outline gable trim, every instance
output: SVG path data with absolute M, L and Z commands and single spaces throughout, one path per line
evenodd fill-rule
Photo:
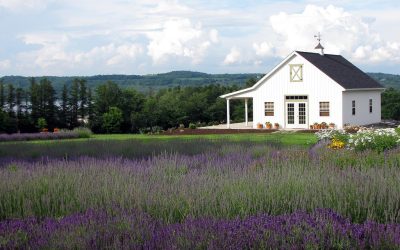
M 381 90 L 379 91 L 383 91 L 387 88 L 356 88 L 352 89 L 346 89 L 343 91 L 376 91 Z
M 276 66 L 263 77 L 255 84 L 251 87 L 237 91 L 233 92 L 223 95 L 220 96 L 220 98 L 234 98 L 234 96 L 248 92 L 256 89 L 267 79 L 272 75 L 281 67 L 295 55 L 300 56 L 296 51 L 294 51 L 286 57 L 283 61 Z

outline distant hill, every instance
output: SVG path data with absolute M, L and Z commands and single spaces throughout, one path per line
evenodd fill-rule
M 198 72 L 186 71 L 175 71 L 167 73 L 146 75 L 100 75 L 85 77 L 77 77 L 86 79 L 90 87 L 94 88 L 100 84 L 108 81 L 112 81 L 123 87 L 131 87 L 143 92 L 151 90 L 157 90 L 162 88 L 166 88 L 178 86 L 201 86 L 210 84 L 233 85 L 243 86 L 245 84 L 246 80 L 252 77 L 259 78 L 263 76 L 263 74 L 210 74 Z M 400 89 L 400 75 L 396 75 L 380 73 L 367 73 L 373 78 L 381 83 L 386 87 L 391 87 Z M 29 77 L 15 76 L 5 76 L 0 78 L 5 83 L 11 83 L 18 87 L 27 88 L 29 85 Z M 52 83 L 58 93 L 64 84 L 70 85 L 75 77 L 62 77 L 46 76 Z M 35 77 L 38 81 L 44 77 Z
M 85 79 L 90 87 L 94 88 L 100 84 L 110 81 L 114 82 L 123 87 L 132 87 L 140 91 L 159 90 L 157 89 L 179 86 L 201 86 L 210 84 L 233 85 L 243 86 L 247 79 L 254 77 L 261 77 L 263 74 L 208 74 L 199 72 L 183 71 L 174 71 L 169 73 L 145 75 L 100 75 L 85 77 L 78 76 L 68 77 L 63 77 L 45 76 L 50 80 L 57 91 L 61 90 L 64 83 L 68 86 L 72 83 L 73 79 L 77 77 Z M 29 81 L 30 77 L 14 76 L 5 76 L 0 78 L 5 83 L 11 83 L 19 87 L 25 88 L 29 86 Z M 39 80 L 45 77 L 35 77 L 38 82 Z
M 383 73 L 368 73 L 372 78 L 379 82 L 387 88 L 391 88 L 390 87 L 397 89 L 400 89 L 400 75 L 387 74 Z

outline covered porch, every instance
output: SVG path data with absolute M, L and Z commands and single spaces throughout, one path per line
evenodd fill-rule
M 253 128 L 253 122 L 249 121 L 248 109 L 248 105 L 250 97 L 234 97 L 230 98 L 226 98 L 226 123 L 225 128 L 240 129 L 246 129 Z M 231 123 L 231 107 L 230 109 L 231 100 L 244 100 L 244 122 L 242 123 Z
M 237 127 L 239 127 L 239 129 L 252 129 L 253 127 L 253 123 L 249 121 L 248 108 L 248 106 L 249 100 L 253 100 L 253 90 L 255 86 L 248 88 L 237 91 L 220 96 L 220 98 L 222 98 L 226 99 L 226 124 L 225 129 L 233 129 Z M 230 105 L 232 100 L 244 100 L 244 105 L 245 107 L 244 112 L 244 116 L 245 120 L 244 123 L 236 123 L 235 125 L 231 124 L 231 110 Z

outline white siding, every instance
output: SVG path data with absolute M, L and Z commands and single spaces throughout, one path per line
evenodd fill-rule
M 343 88 L 306 60 L 300 56 L 294 55 L 286 63 L 254 90 L 251 94 L 253 97 L 253 124 L 254 128 L 259 122 L 263 124 L 268 121 L 272 123 L 279 123 L 281 127 L 285 126 L 285 95 L 308 95 L 308 122 L 307 127 L 315 122 L 324 122 L 328 123 L 333 122 L 340 128 L 343 124 L 342 115 L 342 94 Z M 290 68 L 289 64 L 303 64 L 303 82 L 290 82 Z M 319 102 L 330 102 L 330 117 L 319 117 Z M 266 117 L 264 113 L 264 102 L 274 102 L 275 112 L 274 117 Z
M 343 123 L 353 125 L 366 125 L 374 123 L 377 123 L 381 121 L 381 91 L 373 90 L 364 90 L 362 91 L 347 91 L 343 92 Z M 356 108 L 356 114 L 352 116 L 352 101 L 355 100 Z M 369 111 L 369 99 L 373 99 L 373 111 L 371 114 Z

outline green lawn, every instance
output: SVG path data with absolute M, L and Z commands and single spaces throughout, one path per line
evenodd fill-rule
M 246 134 L 224 134 L 202 135 L 155 135 L 133 134 L 96 134 L 91 137 L 93 138 L 75 139 L 53 140 L 20 141 L 18 142 L 4 142 L 0 144 L 31 143 L 39 144 L 48 143 L 58 143 L 72 141 L 103 140 L 137 140 L 145 142 L 157 140 L 161 141 L 176 140 L 189 140 L 194 139 L 217 140 L 224 140 L 240 142 L 241 141 L 266 142 L 279 142 L 285 145 L 300 145 L 309 146 L 317 142 L 317 139 L 315 135 L 311 133 L 278 132 L 280 133 L 274 133 L 256 134 L 252 133 Z
M 270 141 L 276 141 L 286 145 L 311 145 L 317 142 L 317 139 L 315 135 L 311 133 L 301 133 L 285 132 L 276 133 L 256 134 L 252 133 L 246 134 L 223 134 L 201 135 L 153 135 L 131 134 L 105 134 L 93 135 L 92 139 L 99 140 L 127 140 L 131 139 L 147 141 L 148 140 L 171 140 L 182 139 L 186 140 L 195 139 L 220 140 L 239 141 L 253 141 L 257 142 Z

